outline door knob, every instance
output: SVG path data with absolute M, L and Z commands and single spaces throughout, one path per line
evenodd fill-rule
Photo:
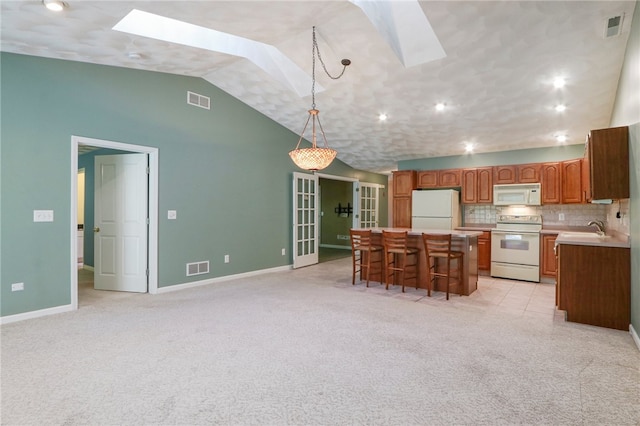
M 94 233 L 96 233 L 100 232 L 100 228 L 98 227 L 94 227 L 93 229 Z

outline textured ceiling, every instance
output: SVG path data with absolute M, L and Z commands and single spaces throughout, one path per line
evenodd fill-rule
M 1 51 L 201 77 L 298 134 L 302 130 L 311 102 L 311 88 L 303 98 L 247 59 L 113 31 L 112 27 L 135 8 L 275 46 L 301 68 L 311 73 L 311 27 L 316 25 L 322 56 L 331 74 L 340 72 L 340 58 L 353 60 L 342 79 L 330 80 L 317 65 L 317 81 L 325 90 L 316 94 L 316 103 L 330 146 L 338 151 L 338 158 L 356 169 L 383 172 L 395 169 L 398 160 L 463 154 L 467 143 L 472 143 L 477 153 L 557 145 L 555 135 L 567 134 L 567 144 L 583 143 L 587 131 L 609 125 L 635 1 L 427 1 L 419 3 L 447 56 L 424 64 L 405 67 L 388 42 L 359 7 L 347 1 L 153 1 L 67 1 L 69 8 L 58 14 L 46 10 L 39 1 L 1 1 Z M 625 13 L 621 36 L 603 38 L 606 18 Z M 555 76 L 565 76 L 567 85 L 557 90 L 551 84 Z M 561 102 L 568 107 L 562 114 L 553 109 Z M 143 57 L 135 61 L 126 55 L 132 51 Z M 445 111 L 435 111 L 436 103 L 446 103 Z M 389 115 L 385 123 L 377 120 L 380 113 Z

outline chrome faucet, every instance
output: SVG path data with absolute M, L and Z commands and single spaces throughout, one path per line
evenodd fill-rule
M 602 236 L 606 235 L 605 234 L 605 226 L 603 222 L 599 220 L 593 220 L 588 222 L 587 226 L 590 226 L 595 225 L 598 229 L 599 230 L 595 232 L 599 235 Z

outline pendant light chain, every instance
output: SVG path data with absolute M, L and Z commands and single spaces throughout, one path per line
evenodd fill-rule
M 351 64 L 349 60 L 342 60 L 343 68 L 339 75 L 333 76 L 329 73 L 323 60 L 321 56 L 317 41 L 316 34 L 316 28 L 317 27 L 313 26 L 312 37 L 312 109 L 316 109 L 315 102 L 315 64 L 316 54 L 322 66 L 322 67 L 325 72 L 331 79 L 336 80 L 342 77 L 345 72 L 347 66 Z
M 324 130 L 320 121 L 319 112 L 316 108 L 315 99 L 315 74 L 316 54 L 326 74 L 332 79 L 337 80 L 344 74 L 346 67 L 352 62 L 348 59 L 344 59 L 340 62 L 344 67 L 341 73 L 335 77 L 329 74 L 320 54 L 316 37 L 315 26 L 313 27 L 312 48 L 312 109 L 307 111 L 309 114 L 295 149 L 289 152 L 289 155 L 295 164 L 299 167 L 306 170 L 313 171 L 321 170 L 329 166 L 338 153 L 329 147 Z M 311 126 L 312 136 L 311 140 L 312 146 L 309 148 L 299 148 L 306 130 L 311 121 Z M 324 147 L 317 147 L 317 132 L 316 125 L 320 131 Z

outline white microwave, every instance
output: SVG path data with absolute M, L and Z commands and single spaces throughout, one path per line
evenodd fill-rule
M 520 205 L 538 206 L 541 205 L 541 187 L 540 183 L 532 183 L 528 184 L 509 184 L 493 185 L 493 204 L 497 206 Z

